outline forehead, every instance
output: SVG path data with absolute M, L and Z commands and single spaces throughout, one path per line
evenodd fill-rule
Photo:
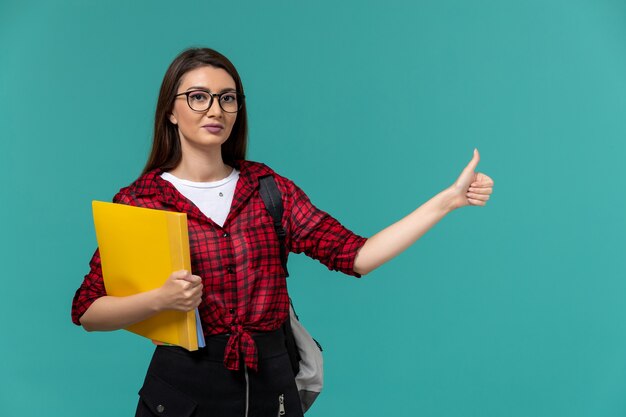
M 225 69 L 208 66 L 204 66 L 189 71 L 181 77 L 179 91 L 183 91 L 193 87 L 200 87 L 212 91 L 217 91 L 227 89 L 236 89 L 236 84 L 234 80 Z

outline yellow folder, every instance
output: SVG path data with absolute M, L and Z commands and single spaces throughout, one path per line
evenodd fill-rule
M 108 295 L 117 296 L 126 296 L 158 288 L 164 283 L 173 271 L 185 269 L 191 271 L 190 253 L 186 214 L 138 207 L 121 204 L 93 201 L 92 206 L 97 239 L 100 252 L 105 287 Z M 182 312 L 170 310 L 162 312 L 144 321 L 128 326 L 127 330 L 156 341 L 181 346 L 191 351 L 198 349 L 198 334 L 196 324 L 197 310 Z

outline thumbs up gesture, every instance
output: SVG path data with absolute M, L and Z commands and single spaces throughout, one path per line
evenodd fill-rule
M 488 176 L 479 172 L 475 172 L 477 166 L 480 160 L 480 154 L 475 148 L 473 157 L 469 164 L 465 167 L 456 181 L 450 188 L 452 191 L 453 197 L 450 203 L 450 209 L 453 210 L 461 207 L 470 205 L 475 206 L 485 206 L 493 191 L 494 181 Z

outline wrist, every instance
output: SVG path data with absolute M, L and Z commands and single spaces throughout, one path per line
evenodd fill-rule
M 458 207 L 455 206 L 456 192 L 453 186 L 447 188 L 442 191 L 437 195 L 438 199 L 438 205 L 440 209 L 444 212 L 444 216 L 448 214 Z
M 165 299 L 162 293 L 162 288 L 159 287 L 155 289 L 147 292 L 149 295 L 148 300 L 149 306 L 154 313 L 161 312 L 166 309 Z

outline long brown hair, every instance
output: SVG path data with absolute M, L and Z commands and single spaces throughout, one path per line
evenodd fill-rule
M 216 51 L 208 48 L 190 48 L 180 53 L 171 63 L 164 76 L 160 90 L 155 114 L 153 143 L 150 155 L 142 173 L 142 175 L 156 168 L 166 171 L 175 168 L 179 163 L 182 157 L 181 145 L 177 126 L 172 123 L 169 118 L 174 102 L 176 93 L 183 75 L 194 69 L 205 66 L 209 66 L 223 69 L 235 80 L 237 92 L 243 95 L 244 91 L 240 76 L 231 61 L 223 55 Z M 222 158 L 226 164 L 233 164 L 235 160 L 245 159 L 247 144 L 247 115 L 245 99 L 242 106 L 238 112 L 236 120 L 229 138 L 222 146 Z

